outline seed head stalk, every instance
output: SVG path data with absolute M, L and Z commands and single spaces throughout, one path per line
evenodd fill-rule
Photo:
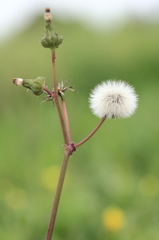
M 90 139 L 96 132 L 101 126 L 104 122 L 106 120 L 106 116 L 104 116 L 99 123 L 95 128 L 88 136 L 78 143 L 73 146 L 76 148 L 80 146 Z

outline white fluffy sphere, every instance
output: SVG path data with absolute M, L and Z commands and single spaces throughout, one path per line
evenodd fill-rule
M 97 117 L 102 118 L 105 116 L 108 118 L 126 118 L 131 116 L 135 111 L 137 107 L 138 98 L 133 87 L 128 84 L 127 83 L 120 80 L 116 81 L 117 80 L 110 80 L 103 82 L 95 87 L 92 91 L 90 95 L 89 101 L 90 103 L 90 107 L 92 111 Z

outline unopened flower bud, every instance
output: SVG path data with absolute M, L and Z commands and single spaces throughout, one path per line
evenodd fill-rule
M 43 89 L 45 86 L 45 78 L 43 77 L 38 77 L 35 79 L 25 79 L 23 82 L 23 86 L 29 89 L 36 95 L 41 95 L 43 93 Z
M 59 34 L 55 32 L 54 28 L 51 22 L 52 16 L 50 12 L 50 10 L 51 9 L 47 8 L 45 10 L 44 18 L 46 22 L 45 28 L 45 32 L 41 39 L 41 43 L 43 47 L 52 49 L 56 48 L 63 42 L 63 38 Z
M 22 86 L 29 89 L 33 92 L 33 94 L 37 95 L 41 95 L 42 94 L 44 90 L 42 89 L 46 86 L 45 82 L 45 78 L 43 77 L 38 77 L 35 79 L 28 79 L 14 78 L 13 80 L 13 84 L 14 84 L 18 86 Z

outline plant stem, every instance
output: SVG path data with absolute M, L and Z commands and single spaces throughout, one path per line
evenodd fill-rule
M 69 144 L 72 142 L 71 132 L 70 127 L 68 115 L 65 101 L 63 100 L 62 99 L 62 104 L 63 110 L 65 121 L 66 126 L 67 136 Z
M 43 87 L 43 89 L 47 94 L 48 92 L 48 96 L 49 94 L 52 98 L 53 100 L 54 98 L 54 93 L 50 92 L 46 87 Z
M 56 217 L 59 203 L 61 194 L 64 181 L 67 167 L 69 158 L 70 156 L 68 151 L 65 151 L 65 153 L 62 164 L 60 173 L 58 182 L 55 195 L 54 200 L 54 201 L 51 214 L 50 219 L 50 220 L 47 233 L 46 238 L 46 240 L 51 240 L 55 224 Z
M 80 146 L 91 138 L 100 127 L 106 119 L 106 116 L 104 116 L 100 122 L 92 132 L 84 139 L 78 143 L 74 145 L 75 147 L 76 148 Z
M 54 89 L 54 93 L 52 93 L 46 88 L 43 89 L 55 100 L 55 101 L 58 113 L 60 120 L 61 125 L 64 139 L 66 146 L 68 146 L 71 140 L 71 136 L 69 123 L 66 106 L 64 101 L 62 101 L 63 113 L 61 108 L 58 96 L 58 90 L 56 76 L 56 69 L 55 62 L 56 58 L 55 54 L 55 50 L 52 50 L 52 63 L 53 77 L 54 83 L 53 81 Z M 46 237 L 46 240 L 51 240 L 54 229 L 56 218 L 57 213 L 61 195 L 62 190 L 66 172 L 67 167 L 69 158 L 72 153 L 71 149 L 69 148 L 65 148 L 65 152 L 61 168 L 57 186 L 55 195 L 52 209 Z
M 61 109 L 58 96 L 57 82 L 56 77 L 56 67 L 55 62 L 56 58 L 55 54 L 55 50 L 52 50 L 52 62 L 53 78 L 54 94 L 54 98 L 56 105 L 58 113 L 60 120 L 61 125 L 64 139 L 65 144 L 68 145 L 69 143 L 68 141 L 66 129 L 64 120 Z

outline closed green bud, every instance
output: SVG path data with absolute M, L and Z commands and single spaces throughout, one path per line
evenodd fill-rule
M 43 77 L 38 77 L 35 79 L 27 79 L 23 80 L 23 84 L 22 85 L 27 88 L 31 90 L 33 93 L 33 94 L 37 95 L 41 95 L 44 91 L 43 89 L 46 85 L 45 84 L 45 78 Z
M 50 10 L 51 9 L 47 8 L 45 10 L 44 18 L 46 22 L 45 31 L 45 32 L 41 39 L 41 43 L 43 47 L 52 49 L 56 48 L 63 42 L 63 38 L 59 34 L 55 32 L 54 28 L 51 22 L 52 16 L 50 12 Z

